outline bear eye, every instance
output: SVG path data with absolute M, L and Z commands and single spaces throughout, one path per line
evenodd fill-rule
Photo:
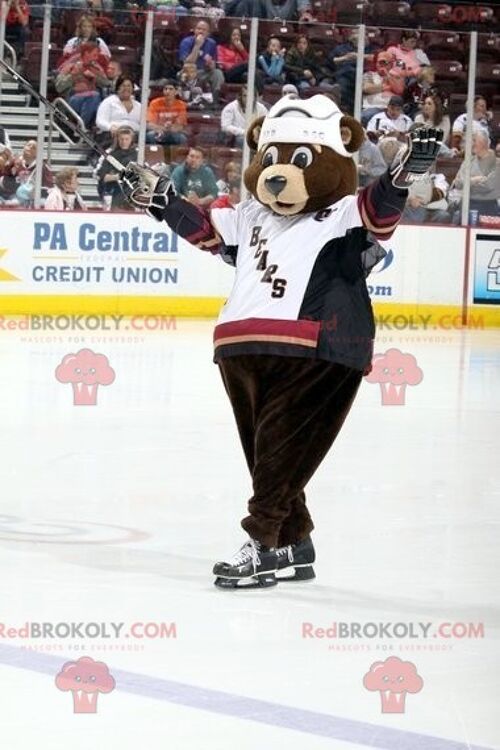
M 298 147 L 294 152 L 290 161 L 293 164 L 301 169 L 304 169 L 312 163 L 313 157 L 312 153 L 310 149 L 306 147 Z
M 262 166 L 265 168 L 277 163 L 278 159 L 278 149 L 274 146 L 270 146 L 265 153 L 262 159 Z

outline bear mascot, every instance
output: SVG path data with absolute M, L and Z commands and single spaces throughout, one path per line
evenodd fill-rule
M 313 579 L 314 548 L 310 536 L 313 524 L 303 491 L 335 440 L 351 408 L 363 376 L 370 369 L 375 331 L 373 314 L 365 280 L 370 270 L 385 254 L 377 240 L 388 240 L 399 222 L 411 182 L 425 174 L 435 161 L 442 139 L 442 132 L 423 128 L 412 133 L 387 172 L 356 194 L 357 172 L 353 156 L 365 138 L 363 128 L 354 118 L 344 115 L 328 96 L 316 95 L 304 101 L 286 95 L 249 127 L 246 141 L 255 154 L 243 177 L 250 197 L 233 208 L 203 209 L 177 196 L 170 181 L 144 166 L 130 163 L 120 179 L 123 192 L 133 206 L 141 208 L 195 246 L 218 255 L 235 267 L 235 283 L 218 319 L 214 334 L 215 356 L 234 414 L 253 487 L 247 515 L 240 523 L 250 538 L 233 556 L 214 565 L 215 585 L 232 590 L 241 586 L 262 587 L 275 586 L 283 570 L 286 581 Z

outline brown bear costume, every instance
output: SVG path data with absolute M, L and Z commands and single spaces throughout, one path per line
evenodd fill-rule
M 406 185 L 414 173 L 424 173 L 435 158 L 439 142 L 435 131 L 421 141 L 415 136 L 396 167 L 356 194 L 357 172 L 352 157 L 365 136 L 359 122 L 343 114 L 329 98 L 320 94 L 304 101 L 285 96 L 249 128 L 247 140 L 255 155 L 243 178 L 252 197 L 233 208 L 204 211 L 175 196 L 170 185 L 152 185 L 149 196 L 147 182 L 130 176 L 124 189 L 139 206 L 144 198 L 152 215 L 167 222 L 172 229 L 193 244 L 217 254 L 236 267 L 235 283 L 215 328 L 215 356 L 235 417 L 240 438 L 252 479 L 253 493 L 242 525 L 251 538 L 229 561 L 215 564 L 216 585 L 233 589 L 239 584 L 274 586 L 277 570 L 295 567 L 295 579 L 313 578 L 314 550 L 309 535 L 314 526 L 306 504 L 304 489 L 332 445 L 352 405 L 363 376 L 370 366 L 375 328 L 365 277 L 384 254 L 376 240 L 390 238 L 398 222 L 407 197 Z

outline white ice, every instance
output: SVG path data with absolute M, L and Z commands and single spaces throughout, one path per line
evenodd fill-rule
M 382 406 L 380 386 L 365 382 L 337 442 L 308 488 L 309 505 L 315 521 L 316 581 L 305 584 L 284 584 L 267 591 L 220 592 L 213 587 L 212 564 L 235 551 L 245 538 L 238 524 L 252 490 L 229 404 L 212 357 L 212 322 L 177 320 L 175 328 L 159 333 L 76 333 L 0 331 L 0 625 L 0 746 L 13 750 L 170 748 L 174 750 L 245 750 L 276 747 L 298 750 L 382 748 L 500 748 L 499 678 L 500 485 L 499 481 L 500 333 L 493 331 L 390 332 L 379 336 L 376 352 L 394 347 L 414 355 L 425 376 L 419 386 L 407 387 L 405 406 Z M 351 623 L 443 623 L 483 623 L 484 638 L 331 639 L 302 637 L 303 622 L 325 629 L 340 621 Z M 5 634 L 27 622 L 66 623 L 176 623 L 168 638 L 23 639 Z M 54 680 L 62 665 L 85 655 L 104 662 L 116 679 L 116 690 L 98 697 L 96 714 L 74 715 L 71 693 L 58 690 Z M 53 373 L 65 354 L 85 347 L 106 355 L 117 376 L 113 385 L 99 386 L 96 406 L 73 406 L 73 387 L 58 382 Z M 421 692 L 406 695 L 404 714 L 382 714 L 380 694 L 363 688 L 363 677 L 372 664 L 393 655 L 413 663 L 424 682 Z M 319 736 L 324 714 L 326 736 Z

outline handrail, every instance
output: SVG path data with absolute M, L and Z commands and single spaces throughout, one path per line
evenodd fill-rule
M 3 41 L 3 45 L 4 49 L 6 49 L 10 56 L 12 61 L 12 67 L 16 68 L 17 66 L 17 55 L 15 49 L 8 41 L 4 39 Z
M 65 109 L 68 114 L 76 121 L 80 129 L 87 133 L 87 129 L 82 119 L 78 113 L 72 108 L 66 100 L 60 97 L 58 97 L 53 100 L 52 104 L 57 108 L 61 108 Z M 57 128 L 58 132 L 62 135 L 65 140 L 72 145 L 75 145 L 75 142 L 66 134 L 62 128 Z

